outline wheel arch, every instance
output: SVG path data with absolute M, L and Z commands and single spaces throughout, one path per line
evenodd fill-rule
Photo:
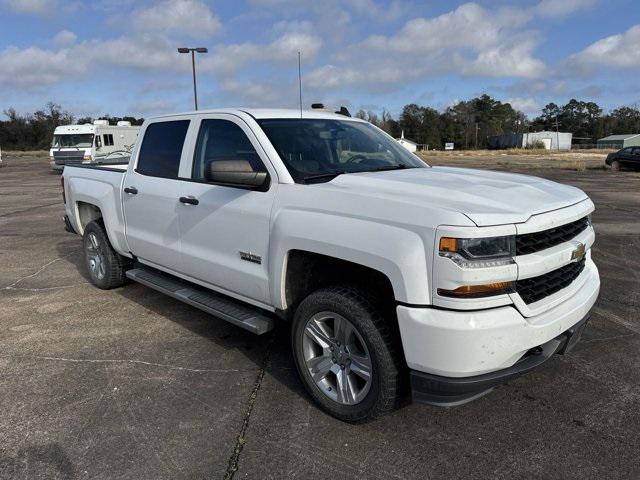
M 312 292 L 322 288 L 342 284 L 348 284 L 372 292 L 381 303 L 391 307 L 395 306 L 395 294 L 391 280 L 385 273 L 363 264 L 306 250 L 294 249 L 288 252 L 286 259 L 286 266 L 283 272 L 283 310 L 293 311 L 302 300 Z

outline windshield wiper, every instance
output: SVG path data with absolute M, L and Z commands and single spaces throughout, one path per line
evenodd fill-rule
M 347 172 L 340 170 L 336 170 L 336 171 L 319 174 L 307 176 L 303 177 L 302 180 L 306 182 L 313 180 L 323 179 L 326 178 L 334 178 L 339 175 L 341 175 L 347 173 Z
M 397 165 L 391 165 L 383 166 L 371 169 L 372 170 L 366 170 L 363 172 L 375 172 L 379 171 L 396 170 L 403 169 L 416 168 L 418 167 L 408 166 L 404 164 L 399 164 Z

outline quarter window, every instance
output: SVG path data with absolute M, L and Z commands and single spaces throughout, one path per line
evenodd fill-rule
M 170 121 L 153 123 L 148 126 L 145 132 L 138 160 L 136 171 L 141 174 L 158 177 L 174 179 L 178 177 L 178 173 L 181 155 L 187 131 L 189 124 L 189 120 L 180 120 L 176 121 Z
M 266 170 L 259 156 L 247 136 L 238 125 L 228 120 L 209 119 L 202 121 L 195 150 L 192 178 L 196 180 L 204 180 L 207 166 L 212 162 L 234 160 L 244 160 L 250 163 L 255 172 L 265 172 Z

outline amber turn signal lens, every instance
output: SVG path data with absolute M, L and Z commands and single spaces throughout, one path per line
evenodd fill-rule
M 437 291 L 438 295 L 443 296 L 457 298 L 479 298 L 489 296 L 512 293 L 513 291 L 513 282 L 498 282 L 489 284 L 462 286 L 453 290 L 439 289 Z
M 455 238 L 443 237 L 440 239 L 439 246 L 439 251 L 442 252 L 456 252 L 457 250 L 457 242 Z

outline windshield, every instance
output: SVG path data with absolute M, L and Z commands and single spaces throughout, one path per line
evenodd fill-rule
M 410 153 L 394 140 L 371 125 L 363 122 L 316 119 L 264 119 L 257 121 L 273 145 L 295 181 L 305 183 L 311 180 L 330 180 L 340 174 L 360 172 L 427 167 L 425 163 Z
M 92 146 L 93 142 L 94 135 L 90 133 L 88 134 L 56 134 L 53 139 L 52 146 L 53 147 L 67 148 L 68 147 L 87 148 Z

